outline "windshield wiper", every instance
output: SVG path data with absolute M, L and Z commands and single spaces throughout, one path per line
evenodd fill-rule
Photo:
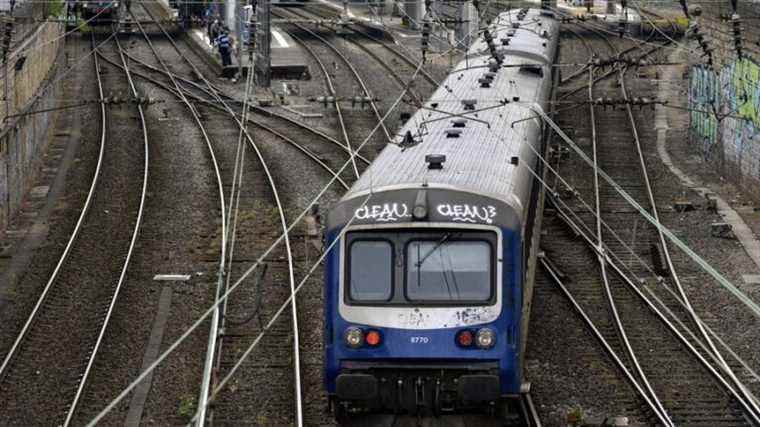
M 433 248 L 428 251 L 415 265 L 418 268 L 425 262 L 427 258 L 439 248 L 444 242 L 448 240 L 452 233 L 448 232 L 442 236 L 442 238 L 437 241 Z

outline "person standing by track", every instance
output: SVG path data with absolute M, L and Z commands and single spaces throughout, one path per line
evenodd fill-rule
M 215 45 L 217 37 L 219 36 L 221 24 L 220 23 L 218 17 L 211 20 L 208 26 L 207 31 L 209 39 L 209 42 L 212 46 Z
M 225 68 L 231 65 L 232 40 L 229 36 L 229 32 L 227 28 L 223 27 L 220 35 L 215 39 L 215 43 L 219 51 L 222 60 L 222 64 Z

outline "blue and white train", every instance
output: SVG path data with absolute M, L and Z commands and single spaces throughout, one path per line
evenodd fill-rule
M 324 297 L 325 305 L 325 385 L 333 409 L 342 414 L 370 411 L 401 413 L 440 413 L 490 408 L 519 396 L 523 382 L 522 363 L 532 291 L 530 280 L 526 280 L 538 233 L 533 229 L 539 190 L 535 175 L 541 171 L 536 157 L 544 145 L 543 123 L 530 108 L 533 104 L 547 110 L 552 90 L 552 66 L 557 51 L 559 26 L 552 14 L 535 8 L 503 12 L 488 28 L 490 43 L 481 36 L 432 97 L 405 123 L 395 144 L 389 144 L 328 215 L 326 237 L 328 245 L 338 240 L 326 257 Z

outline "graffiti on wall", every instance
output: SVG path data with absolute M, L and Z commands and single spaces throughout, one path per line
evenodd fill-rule
M 713 72 L 703 67 L 696 67 L 692 70 L 689 89 L 689 101 L 691 129 L 696 141 L 701 145 L 700 149 L 705 157 L 709 157 L 717 140 L 718 121 L 715 112 L 716 106 L 720 104 L 720 100 L 721 92 L 719 91 L 718 78 Z
M 760 179 L 760 65 L 749 59 L 744 58 L 730 62 L 718 73 L 700 66 L 694 67 L 691 74 L 689 89 L 690 124 L 693 143 L 698 144 L 701 152 L 706 160 L 713 160 L 721 148 L 724 160 L 735 165 L 733 170 L 744 176 Z

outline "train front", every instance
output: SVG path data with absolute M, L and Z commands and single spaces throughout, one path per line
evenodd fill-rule
M 327 244 L 335 242 L 326 259 L 325 280 L 325 383 L 332 405 L 339 413 L 369 411 L 403 413 L 438 413 L 492 409 L 505 397 L 518 395 L 520 386 L 519 356 L 522 276 L 520 222 L 512 206 L 501 200 L 466 192 L 422 187 L 378 192 L 357 196 L 339 203 L 328 218 Z

